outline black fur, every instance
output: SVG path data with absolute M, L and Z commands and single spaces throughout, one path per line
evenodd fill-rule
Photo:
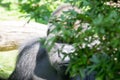
M 18 59 L 17 60 L 15 69 L 11 75 L 8 80 L 43 80 L 41 79 L 50 80 L 67 80 L 67 75 L 66 77 L 64 73 L 60 73 L 52 66 L 54 65 L 51 65 L 46 49 L 43 47 L 42 43 L 40 43 L 39 39 L 34 39 L 36 40 L 33 40 L 29 42 L 22 46 L 18 56 Z

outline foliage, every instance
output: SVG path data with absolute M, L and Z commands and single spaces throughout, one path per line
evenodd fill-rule
M 21 10 L 19 11 L 24 12 L 29 14 L 25 17 L 30 17 L 30 20 L 33 19 L 37 22 L 43 23 L 47 23 L 51 14 L 56 8 L 59 4 L 63 2 L 65 0 L 18 0 L 19 2 L 19 6 Z
M 109 0 L 66 0 L 69 2 L 73 5 L 77 6 L 84 11 L 82 12 L 84 13 L 78 13 L 73 10 L 68 11 L 63 13 L 59 18 L 54 18 L 50 21 L 56 26 L 58 26 L 53 30 L 50 32 L 56 35 L 50 39 L 53 43 L 57 40 L 62 40 L 62 42 L 65 42 L 69 44 L 73 45 L 73 46 L 75 50 L 69 54 L 65 54 L 65 56 L 69 56 L 70 60 L 70 62 L 69 67 L 67 71 L 70 71 L 71 76 L 74 76 L 79 75 L 82 77 L 84 77 L 84 72 L 88 72 L 86 73 L 88 74 L 92 72 L 96 72 L 96 80 L 119 80 L 120 78 L 120 41 L 119 43 L 120 37 L 120 8 L 118 7 L 111 6 L 106 4 L 107 1 L 111 1 Z M 79 23 L 88 23 L 88 26 L 86 30 L 82 30 L 84 29 L 84 25 L 80 24 L 79 27 L 76 29 L 74 29 L 74 23 L 79 20 L 81 20 L 81 22 Z

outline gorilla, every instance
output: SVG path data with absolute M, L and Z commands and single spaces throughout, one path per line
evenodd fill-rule
M 52 49 L 48 52 L 47 48 L 44 45 L 44 41 L 46 41 L 50 36 L 51 38 L 50 30 L 52 30 L 55 26 L 54 27 L 51 23 L 50 25 L 49 23 L 48 36 L 44 38 L 36 38 L 29 41 L 28 41 L 22 45 L 19 49 L 19 53 L 17 59 L 15 68 L 13 72 L 8 79 L 9 80 L 80 80 L 82 79 L 78 76 L 71 78 L 69 75 L 69 73 L 66 74 L 65 72 L 69 63 L 69 59 L 67 56 L 63 61 L 63 54 L 62 56 L 59 52 L 59 48 L 60 50 L 64 44 L 63 52 L 69 53 L 75 49 L 70 45 L 65 43 L 59 43 L 59 41 L 55 43 Z M 52 16 L 59 16 L 63 13 L 61 12 L 64 11 L 71 9 L 73 9 L 75 8 L 70 5 L 62 5 L 62 6 L 58 8 L 55 12 L 53 12 Z M 94 74 L 92 72 L 90 75 L 86 75 L 86 77 L 82 80 L 95 80 Z M 76 7 L 75 9 L 79 11 Z M 51 45 L 46 45 L 49 46 Z
M 69 80 L 67 75 L 64 74 L 64 69 L 65 71 L 66 66 L 62 66 L 61 64 L 60 68 L 63 68 L 63 71 L 58 70 L 60 71 L 58 72 L 53 66 L 55 65 L 51 65 L 51 63 L 49 59 L 49 56 L 46 50 L 40 40 L 40 38 L 36 38 L 38 39 L 34 39 L 28 42 L 24 45 L 21 48 L 19 52 L 19 54 L 17 60 L 15 69 L 11 75 L 8 80 Z M 55 57 L 56 59 L 56 56 Z

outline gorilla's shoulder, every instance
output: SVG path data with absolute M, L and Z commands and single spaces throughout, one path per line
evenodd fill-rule
M 29 39 L 22 43 L 19 48 L 19 53 L 23 52 L 22 51 L 26 52 L 24 51 L 30 50 L 34 48 L 37 48 L 34 50 L 38 50 L 36 49 L 42 45 L 42 40 L 46 38 L 34 37 L 36 38 Z
M 39 43 L 41 38 L 40 37 L 36 37 L 34 38 L 28 39 L 23 42 L 19 47 L 20 49 L 24 49 L 23 48 L 32 46 L 38 43 L 38 41 Z

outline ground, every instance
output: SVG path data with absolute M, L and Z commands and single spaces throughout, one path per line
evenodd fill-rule
M 3 78 L 8 78 L 9 76 L 12 72 L 15 66 L 15 62 L 18 50 L 14 50 L 10 51 L 0 52 L 0 77 Z

